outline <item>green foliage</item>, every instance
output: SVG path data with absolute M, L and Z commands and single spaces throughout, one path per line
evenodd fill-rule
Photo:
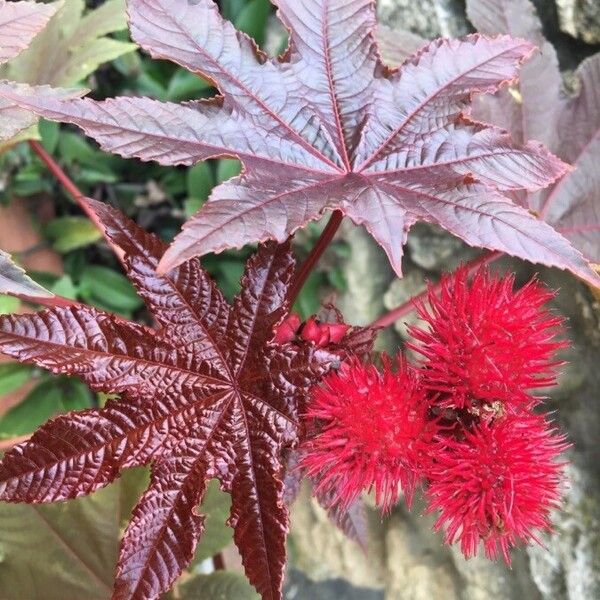
M 208 198 L 215 183 L 214 175 L 212 170 L 207 162 L 201 162 L 188 169 L 187 174 L 187 190 L 188 198 L 185 200 L 184 209 L 187 218 L 196 212 Z
M 27 49 L 9 63 L 2 71 L 5 78 L 17 81 L 34 84 L 50 84 L 61 87 L 73 86 L 83 81 L 102 64 L 113 60 L 136 49 L 135 44 L 114 39 L 106 36 L 115 32 L 125 30 L 127 26 L 124 0 L 108 0 L 96 10 L 85 12 L 85 0 L 60 0 L 63 6 L 50 21 L 46 27 L 33 41 Z
M 235 159 L 222 159 L 218 162 L 217 173 L 217 183 L 221 183 L 236 176 L 240 174 L 241 170 L 241 164 L 239 160 Z
M 235 19 L 236 28 L 250 35 L 259 45 L 263 45 L 267 20 L 272 10 L 272 5 L 270 0 L 249 0 L 239 11 Z
M 220 491 L 217 480 L 213 480 L 209 484 L 199 512 L 207 515 L 205 526 L 205 531 L 197 547 L 192 567 L 199 564 L 205 560 L 211 558 L 220 552 L 232 541 L 234 531 L 225 524 L 229 516 L 231 500 L 229 495 Z
M 88 388 L 78 380 L 62 377 L 56 378 L 44 377 L 41 383 L 36 386 L 33 391 L 29 393 L 25 399 L 0 418 L 0 438 L 10 438 L 30 433 L 54 415 L 73 410 L 79 410 L 91 407 L 92 403 L 92 395 Z M 13 384 L 18 381 L 18 373 L 13 373 Z M 0 368 L 0 391 L 3 382 L 2 369 Z M 2 367 L 16 367 L 12 365 L 0 365 Z
M 259 600 L 259 596 L 254 589 L 243 576 L 238 574 L 224 571 L 220 571 L 207 575 L 196 575 L 181 585 L 179 591 L 181 600 Z
M 47 224 L 45 231 L 47 237 L 51 240 L 53 248 L 60 253 L 65 253 L 75 249 L 87 246 L 101 239 L 102 234 L 90 220 L 85 217 L 74 217 L 63 217 L 54 219 Z
M 86 303 L 118 314 L 130 318 L 133 314 L 144 306 L 142 301 L 129 281 L 123 274 L 114 268 L 108 266 L 87 264 L 85 255 L 72 253 L 66 258 L 65 265 L 67 273 L 59 277 L 54 274 L 34 272 L 30 273 L 34 280 L 55 294 Z M 83 259 L 83 265 L 79 259 Z
M 41 119 L 38 124 L 38 128 L 41 142 L 45 149 L 51 154 L 55 153 L 60 137 L 60 126 L 58 123 Z
M 83 271 L 79 286 L 79 295 L 85 302 L 107 310 L 124 314 L 130 314 L 142 307 L 143 303 L 130 282 L 124 275 L 103 266 L 90 265 Z
M 0 365 L 0 396 L 10 393 L 18 389 L 30 380 L 35 370 L 32 366 L 17 363 L 5 363 Z
M 88 497 L 52 505 L 0 504 L 0 588 L 3 598 L 35 600 L 62 600 L 66 599 L 105 600 L 110 599 L 121 530 L 147 480 L 144 468 L 127 471 L 120 480 Z
M 0 76 L 4 79 L 33 84 L 50 84 L 57 87 L 69 88 L 79 85 L 102 64 L 116 59 L 136 49 L 136 45 L 126 41 L 122 41 L 106 36 L 126 29 L 125 0 L 108 0 L 97 9 L 85 12 L 85 0 L 58 0 L 62 6 L 50 20 L 46 27 L 34 39 L 28 48 L 0 69 Z M 14 137 L 2 141 L 7 145 L 26 139 L 39 139 L 40 135 L 35 125 L 31 126 L 29 121 L 26 129 L 21 128 Z
M 0 294 L 0 314 L 10 314 L 16 312 L 18 309 L 20 304 L 19 300 L 10 296 Z
M 319 295 L 323 280 L 322 274 L 317 271 L 313 271 L 309 276 L 299 294 L 293 309 L 300 314 L 303 320 L 310 316 L 318 313 L 321 307 L 321 301 Z

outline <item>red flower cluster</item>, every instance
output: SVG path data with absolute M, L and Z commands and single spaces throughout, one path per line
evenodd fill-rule
M 413 348 L 425 358 L 416 368 L 399 359 L 396 373 L 386 359 L 382 371 L 353 359 L 325 378 L 322 386 L 315 388 L 307 414 L 308 437 L 303 446 L 302 465 L 320 490 L 329 492 L 341 507 L 348 507 L 362 491 L 374 489 L 376 502 L 387 511 L 401 487 L 409 503 L 420 480 L 424 484 L 429 511 L 439 512 L 436 529 L 444 529 L 447 544 L 459 542 L 466 557 L 475 555 L 481 541 L 489 558 L 503 557 L 509 563 L 509 549 L 519 541 L 537 540 L 536 531 L 549 528 L 549 511 L 558 504 L 564 464 L 557 457 L 569 447 L 564 438 L 544 418 L 532 412 L 542 399 L 532 396 L 532 390 L 555 383 L 555 352 L 565 344 L 556 340 L 561 321 L 543 307 L 553 294 L 534 281 L 515 291 L 513 277 L 493 277 L 486 269 L 478 272 L 470 283 L 465 269 L 443 280 L 439 296 L 431 289 L 427 306 L 419 306 L 420 317 L 428 323 L 428 329 L 412 328 Z

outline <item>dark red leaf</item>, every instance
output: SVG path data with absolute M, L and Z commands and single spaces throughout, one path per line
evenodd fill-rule
M 203 517 L 196 513 L 208 479 L 217 477 L 232 497 L 231 523 L 248 577 L 265 599 L 281 598 L 288 516 L 283 499 L 281 451 L 298 441 L 298 407 L 307 391 L 339 358 L 336 352 L 301 343 L 274 344 L 274 330 L 288 312 L 286 297 L 294 269 L 289 245 L 266 244 L 248 262 L 239 295 L 230 307 L 196 260 L 184 264 L 163 277 L 155 273 L 164 245 L 109 206 L 89 200 L 111 241 L 124 252 L 124 263 L 130 277 L 158 324 L 158 329 L 150 329 L 89 307 L 55 308 L 34 315 L 0 316 L 0 350 L 16 359 L 42 366 L 56 373 L 77 375 L 98 391 L 122 393 L 122 399 L 109 402 L 105 408 L 62 415 L 42 426 L 29 441 L 8 452 L 0 465 L 0 499 L 12 502 L 50 502 L 84 495 L 114 480 L 124 468 L 153 463 L 151 484 L 137 506 L 123 540 L 117 572 L 115 599 L 150 599 L 167 590 L 190 561 L 203 530 Z
M 132 37 L 154 57 L 172 61 L 214 82 L 222 95 L 215 99 L 178 105 L 141 98 L 117 98 L 98 103 L 92 100 L 58 100 L 45 97 L 37 90 L 0 85 L 1 95 L 50 119 L 77 124 L 109 151 L 167 164 L 190 164 L 215 156 L 236 156 L 245 164 L 243 174 L 218 186 L 198 214 L 189 221 L 159 264 L 163 273 L 194 256 L 273 238 L 282 242 L 292 233 L 329 210 L 340 210 L 357 224 L 364 225 L 387 253 L 396 272 L 401 273 L 402 247 L 411 226 L 420 220 L 439 224 L 470 244 L 504 252 L 535 262 L 567 269 L 591 283 L 600 284 L 600 279 L 564 237 L 512 201 L 515 192 L 540 190 L 567 172 L 565 165 L 536 142 L 513 141 L 501 130 L 468 120 L 473 93 L 493 93 L 515 81 L 520 63 L 534 51 L 531 42 L 507 37 L 470 36 L 461 41 L 437 40 L 408 59 L 396 73 L 382 64 L 374 37 L 376 4 L 371 0 L 277 0 L 278 15 L 291 32 L 289 48 L 282 59 L 271 59 L 258 50 L 253 42 L 222 18 L 213 0 L 128 0 Z
M 138 598 L 142 600 L 156 597 L 157 591 L 168 589 L 173 581 L 192 560 L 197 542 L 204 530 L 204 518 L 195 512 L 203 496 L 206 485 L 206 473 L 200 452 L 159 461 L 153 466 L 150 486 L 136 506 L 122 542 L 113 598 L 117 600 L 125 598 Z

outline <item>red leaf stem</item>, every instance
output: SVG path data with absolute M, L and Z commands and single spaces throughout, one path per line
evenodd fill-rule
M 380 317 L 371 324 L 371 328 L 384 328 L 389 326 L 400 319 L 411 313 L 419 302 L 426 299 L 430 293 L 427 289 Z M 505 255 L 500 252 L 490 252 L 482 255 L 472 260 L 466 266 L 470 276 L 481 267 L 492 263 Z M 437 283 L 431 287 L 435 294 L 440 291 L 440 283 Z
M 305 282 L 326 249 L 333 239 L 343 219 L 343 213 L 340 211 L 334 211 L 321 235 L 305 261 L 298 270 L 298 272 L 291 286 L 288 298 L 291 306 L 294 303 Z
M 86 215 L 103 234 L 107 242 L 118 257 L 122 262 L 124 254 L 123 251 L 112 242 L 106 235 L 105 230 L 99 218 L 85 201 L 85 196 L 61 167 L 39 142 L 32 140 L 28 142 L 31 148 L 45 164 L 51 173 L 62 186 L 65 190 L 76 202 Z

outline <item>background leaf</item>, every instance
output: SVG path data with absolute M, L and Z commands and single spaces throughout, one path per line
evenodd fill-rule
M 7 2 L 4 0 L 0 0 L 0 64 L 16 56 L 26 48 L 34 37 L 40 32 L 61 4 L 47 5 L 32 1 Z
M 230 179 L 240 174 L 242 167 L 241 162 L 236 159 L 220 159 L 218 163 L 217 170 L 217 183 L 221 183 Z
M 225 524 L 229 516 L 231 504 L 230 496 L 224 492 L 220 491 L 218 481 L 214 480 L 209 483 L 199 512 L 207 515 L 204 534 L 198 544 L 192 565 L 197 565 L 207 559 L 211 558 L 223 550 L 233 540 L 233 530 Z
M 84 270 L 80 282 L 80 295 L 86 302 L 108 310 L 121 313 L 126 315 L 142 307 L 143 303 L 128 279 L 121 274 L 102 266 L 91 265 Z
M 259 45 L 263 45 L 266 21 L 272 10 L 273 6 L 270 0 L 251 0 L 239 12 L 235 20 L 236 28 L 244 32 L 254 39 Z
M 7 394 L 19 388 L 30 380 L 34 371 L 34 369 L 30 366 L 17 363 L 5 363 L 0 365 L 0 396 Z
M 73 410 L 80 410 L 91 407 L 92 394 L 86 386 L 78 380 L 61 377 L 52 379 L 47 378 L 30 392 L 23 401 L 7 412 L 0 420 L 0 438 L 10 438 L 30 433 L 54 415 Z M 2 378 L 0 369 L 0 387 L 2 384 Z
M 50 505 L 33 505 L 0 503 L 0 590 L 10 590 L 10 598 L 26 600 L 110 600 L 122 524 L 128 516 L 132 498 L 139 496 L 140 486 L 147 477 L 142 469 L 135 469 L 125 473 L 119 481 L 86 498 Z
M 259 600 L 259 596 L 243 576 L 238 574 L 224 571 L 220 571 L 207 575 L 197 575 L 184 583 L 179 588 L 180 596 L 181 600 Z
M 64 253 L 71 251 L 75 249 L 87 246 L 101 239 L 102 235 L 98 229 L 90 220 L 85 217 L 60 217 L 49 222 L 45 229 L 45 233 L 51 240 L 54 248 L 57 252 Z
M 8 254 L 0 250 L 0 293 L 4 294 L 9 293 L 41 298 L 48 298 L 53 296 L 53 294 L 36 283 L 25 273 L 25 271 L 16 265 Z
M 136 49 L 137 45 L 103 36 L 126 28 L 125 0 L 109 0 L 97 9 L 84 15 L 85 4 L 83 0 L 59 0 L 51 5 L 42 5 L 49 15 L 54 13 L 41 33 L 37 35 L 28 48 L 0 69 L 0 77 L 23 83 L 50 84 L 57 87 L 69 87 L 79 84 L 105 62 L 115 59 Z M 37 139 L 37 128 L 30 129 L 37 119 L 29 113 L 11 106 L 4 101 L 0 101 L 0 109 L 4 122 L 0 130 L 0 138 L 8 145 L 27 139 Z

